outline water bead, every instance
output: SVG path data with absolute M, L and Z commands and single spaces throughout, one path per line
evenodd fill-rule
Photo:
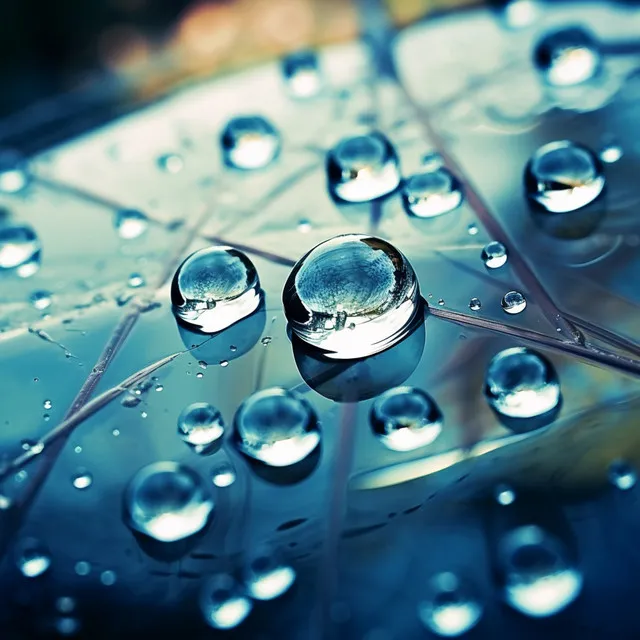
M 241 586 L 230 574 L 218 574 L 209 579 L 203 586 L 200 595 L 200 607 L 206 623 L 216 629 L 231 629 L 236 627 L 244 621 L 251 611 L 252 607 L 252 602 L 245 594 Z
M 296 575 L 294 569 L 282 561 L 278 554 L 270 548 L 266 547 L 255 550 L 245 572 L 245 582 L 248 593 L 253 599 L 265 601 L 272 600 L 282 595 L 291 588 L 295 581 Z
M 158 167 L 167 173 L 172 174 L 177 174 L 184 168 L 184 160 L 180 155 L 173 153 L 168 153 L 160 156 L 157 161 Z
M 207 403 L 200 402 L 188 405 L 181 413 L 178 419 L 178 433 L 182 440 L 198 453 L 210 453 L 221 444 L 225 429 L 224 421 L 219 410 Z
M 35 578 L 45 573 L 49 568 L 51 564 L 51 556 L 49 550 L 44 544 L 37 540 L 32 538 L 27 538 L 19 543 L 16 552 L 16 563 L 22 575 L 28 578 Z
M 504 311 L 508 314 L 513 315 L 521 313 L 526 307 L 527 303 L 523 293 L 516 291 L 510 291 L 505 293 L 502 299 L 501 304 Z
M 0 270 L 13 270 L 19 277 L 28 277 L 34 274 L 39 267 L 41 245 L 38 237 L 33 229 L 27 225 L 0 227 Z
M 305 99 L 310 98 L 318 94 L 322 86 L 322 77 L 319 68 L 317 55 L 311 51 L 299 51 L 291 54 L 285 57 L 282 63 L 282 71 L 286 82 L 287 88 L 291 96 L 300 99 Z
M 22 192 L 28 185 L 31 179 L 28 171 L 26 159 L 17 151 L 6 149 L 0 150 L 0 193 L 11 194 L 16 194 Z
M 224 162 L 230 167 L 243 170 L 254 170 L 266 167 L 278 156 L 281 146 L 280 135 L 272 124 L 264 118 L 259 116 L 240 116 L 230 120 L 224 129 L 221 136 L 221 145 Z
M 148 224 L 148 219 L 146 215 L 139 211 L 131 209 L 124 209 L 116 212 L 115 226 L 119 236 L 123 239 L 128 240 L 134 239 L 139 237 L 147 230 Z
M 626 462 L 621 460 L 614 460 L 609 467 L 608 475 L 610 482 L 617 488 L 625 491 L 633 488 L 637 481 L 637 474 L 634 468 Z
M 482 305 L 481 301 L 479 298 L 475 297 L 470 300 L 469 304 L 469 308 L 473 311 L 478 311 L 481 309 Z
M 496 269 L 507 263 L 508 255 L 505 245 L 497 241 L 491 241 L 483 249 L 481 255 L 483 262 L 488 269 Z
M 453 176 L 449 170 L 443 167 L 438 168 L 414 175 L 405 180 L 402 189 L 402 198 L 405 209 L 408 214 L 421 218 L 433 218 L 449 212 L 459 207 L 463 199 L 462 189 L 459 181 Z

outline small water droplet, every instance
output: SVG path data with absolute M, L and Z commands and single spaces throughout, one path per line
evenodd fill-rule
M 440 306 L 444 306 L 445 304 L 444 298 L 443 300 L 441 297 L 438 301 L 438 305 Z
M 77 455 L 78 454 L 82 452 L 82 447 L 79 445 L 77 445 L 76 447 L 75 445 L 74 451 Z
M 503 266 L 508 261 L 508 254 L 505 245 L 497 241 L 491 241 L 483 249 L 481 255 L 484 265 L 489 269 L 496 269 Z
M 231 119 L 226 126 L 221 137 L 221 143 L 224 162 L 229 166 L 237 169 L 246 170 L 260 169 L 266 167 L 278 156 L 281 146 L 280 135 L 272 124 L 262 117 L 258 116 L 242 116 Z
M 0 227 L 0 270 L 12 270 L 20 277 L 26 278 L 34 274 L 38 269 L 40 265 L 41 244 L 35 232 L 30 226 L 23 225 Z
M 178 419 L 178 433 L 182 440 L 187 444 L 197 453 L 211 453 L 221 444 L 225 429 L 224 421 L 220 412 L 210 404 L 200 402 L 188 405 L 181 413 Z
M 112 434 L 114 437 L 118 437 L 120 434 L 120 430 L 116 428 L 115 427 L 112 431 Z
M 24 190 L 30 182 L 30 177 L 27 167 L 27 162 L 21 154 L 12 150 L 5 149 L 0 151 L 0 192 L 7 194 L 15 194 Z
M 80 576 L 88 576 L 91 571 L 91 566 L 89 562 L 85 561 L 77 561 L 74 568 L 77 575 Z
M 250 458 L 272 467 L 284 467 L 293 465 L 305 459 L 319 446 L 321 437 L 316 415 L 310 404 L 301 396 L 294 392 L 278 388 L 271 388 L 256 392 L 243 401 L 235 415 L 233 436 L 235 444 L 239 451 Z
M 229 348 L 231 352 L 236 352 L 237 350 L 237 346 L 233 345 L 229 345 L 231 346 Z
M 418 283 L 414 270 L 404 255 L 386 241 L 370 236 L 352 234 L 336 237 L 322 243 L 309 252 L 295 265 L 283 289 L 283 303 L 286 316 L 293 333 L 304 342 L 322 351 L 328 358 L 347 359 L 364 357 L 381 351 L 399 342 L 412 331 L 414 319 L 422 308 Z M 346 330 L 351 324 L 356 325 L 352 330 Z
M 37 290 L 30 294 L 29 300 L 33 307 L 38 310 L 44 310 L 50 307 L 52 303 L 52 295 L 50 292 L 42 290 Z
M 479 230 L 478 226 L 474 223 L 470 223 L 467 228 L 467 232 L 470 236 L 474 236 L 478 234 Z
M 421 218 L 431 218 L 439 216 L 454 210 L 459 207 L 463 199 L 463 195 L 460 183 L 445 166 L 414 175 L 405 180 L 402 189 L 402 198 L 405 209 L 408 214 Z
M 623 155 L 623 150 L 621 146 L 614 144 L 609 144 L 603 148 L 600 152 L 599 156 L 602 161 L 609 164 L 617 162 Z
M 504 484 L 500 484 L 495 488 L 494 493 L 495 498 L 498 503 L 503 506 L 507 506 L 512 504 L 516 498 L 516 494 L 514 490 L 508 485 Z
M 155 391 L 157 392 L 161 392 L 164 390 L 164 386 L 161 384 L 157 384 L 155 387 Z
M 372 429 L 382 443 L 390 449 L 397 451 L 410 451 L 431 444 L 441 432 L 443 418 L 440 410 L 433 399 L 423 391 L 414 387 L 405 386 L 392 389 L 387 391 L 377 398 L 372 407 L 370 415 Z
M 581 27 L 567 27 L 545 34 L 536 45 L 534 51 L 534 64 L 546 82 L 552 86 L 561 87 L 573 86 L 591 80 L 600 70 L 602 66 L 602 55 L 597 41 L 591 34 Z
M 146 419 L 148 417 L 148 413 L 145 411 L 141 411 L 140 416 L 141 414 L 141 418 Z
M 269 345 L 271 343 L 272 339 L 270 336 L 266 336 L 261 339 L 261 343 L 265 346 Z
M 308 233 L 310 232 L 312 228 L 312 224 L 309 220 L 305 219 L 301 219 L 298 223 L 297 227 L 299 232 L 304 233 Z
M 202 372 L 198 372 L 196 375 L 196 378 L 201 379 L 202 379 L 204 374 Z
M 272 600 L 282 595 L 291 588 L 296 578 L 295 570 L 283 562 L 276 552 L 266 547 L 255 551 L 245 571 L 245 582 L 247 590 L 250 596 L 257 600 L 265 601 Z
M 482 305 L 481 301 L 479 298 L 475 297 L 470 300 L 469 304 L 469 308 L 473 311 L 478 311 L 481 309 Z
M 146 215 L 138 210 L 128 209 L 117 211 L 115 218 L 115 226 L 119 236 L 123 239 L 130 240 L 140 237 L 147 229 L 148 225 L 148 219 Z
M 236 627 L 244 621 L 251 611 L 252 607 L 252 602 L 245 594 L 240 584 L 231 576 L 227 574 L 218 574 L 209 579 L 203 586 L 200 596 L 200 605 L 202 613 L 207 624 L 216 629 L 231 629 Z
M 228 487 L 234 483 L 236 479 L 236 474 L 231 464 L 226 462 L 220 464 L 213 469 L 212 474 L 212 481 L 214 485 L 220 488 Z
M 220 366 L 224 368 L 228 366 L 229 365 L 229 361 L 225 360 L 221 360 L 219 363 Z
M 427 628 L 436 635 L 443 637 L 457 637 L 467 632 L 477 624 L 483 614 L 483 607 L 471 586 L 462 581 L 456 574 L 449 572 L 443 572 L 432 577 L 429 582 L 428 598 L 418 604 L 418 614 L 420 619 Z
M 505 293 L 500 304 L 505 312 L 512 315 L 518 314 L 525 310 L 527 303 L 523 294 L 518 291 L 510 291 Z
M 201 360 L 198 362 L 198 366 L 203 369 L 206 370 L 208 365 L 207 364 L 205 361 Z
M 7 496 L 3 494 L 0 494 L 0 511 L 4 511 L 12 507 L 13 503 L 11 499 Z
M 213 501 L 200 476 L 190 468 L 173 462 L 159 462 L 146 466 L 137 472 L 127 486 L 124 500 L 127 523 L 130 527 L 158 541 L 171 542 L 184 539 L 201 531 L 208 523 L 214 507 Z
M 57 619 L 55 623 L 55 627 L 57 631 L 60 635 L 67 636 L 72 636 L 78 633 L 80 629 L 81 625 L 78 619 L 71 617 L 65 616 Z
M 32 538 L 28 538 L 19 543 L 17 550 L 16 557 L 17 567 L 24 576 L 28 578 L 35 578 L 45 573 L 49 568 L 51 564 L 51 558 L 49 550 L 44 544 L 37 540 Z
M 434 171 L 443 167 L 444 165 L 444 161 L 440 153 L 434 151 L 426 154 L 422 157 L 421 162 L 422 167 L 427 171 Z
M 100 578 L 101 583 L 106 586 L 111 586 L 115 584 L 117 580 L 117 575 L 114 571 L 110 570 L 106 570 L 101 573 Z
M 141 398 L 133 393 L 127 391 L 121 401 L 121 405 L 127 408 L 131 408 L 135 407 L 140 404 Z
M 28 477 L 28 473 L 25 469 L 21 469 L 15 474 L 14 478 L 16 483 L 21 483 L 25 481 Z
M 47 399 L 43 403 L 43 408 L 47 410 L 51 409 L 52 407 L 52 401 Z
M 532 25 L 539 17 L 541 9 L 537 0 L 507 0 L 503 8 L 503 18 L 507 26 L 512 29 L 521 29 Z
M 65 614 L 73 612 L 76 606 L 76 602 L 73 598 L 66 596 L 58 597 L 55 605 L 58 612 Z
M 143 276 L 138 273 L 132 273 L 128 279 L 128 286 L 131 288 L 139 288 L 145 285 L 145 281 Z
M 174 277 L 171 288 L 171 296 L 175 315 L 185 323 L 207 333 L 218 332 L 247 317 L 257 309 L 263 297 L 257 272 L 251 260 L 243 253 L 230 247 L 218 246 L 196 251 L 181 264 Z
M 617 460 L 612 462 L 609 468 L 609 479 L 611 483 L 619 489 L 624 490 L 628 490 L 634 487 L 637 481 L 637 475 L 635 469 L 625 461 L 621 460 Z
M 183 170 L 184 164 L 184 160 L 180 155 L 173 153 L 167 153 L 158 157 L 157 162 L 158 167 L 163 171 L 170 174 L 176 174 Z
M 93 481 L 93 477 L 91 473 L 84 469 L 80 469 L 72 478 L 72 483 L 75 488 L 81 490 L 87 489 L 91 486 Z
M 290 54 L 283 59 L 282 66 L 283 75 L 285 79 L 289 93 L 294 97 L 300 99 L 305 99 L 310 98 L 318 94 L 322 86 L 322 77 L 319 68 L 317 56 L 313 51 L 301 51 Z
M 401 180 L 399 161 L 393 146 L 382 134 L 375 132 L 371 134 L 343 139 L 328 153 L 326 166 L 329 192 L 336 200 L 353 203 L 370 201 L 389 194 L 397 188 Z

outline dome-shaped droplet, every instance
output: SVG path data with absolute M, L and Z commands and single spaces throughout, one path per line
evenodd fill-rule
M 482 308 L 482 304 L 480 299 L 476 297 L 473 298 L 471 298 L 469 304 L 469 308 L 473 311 L 478 311 Z
M 159 462 L 144 467 L 134 475 L 125 492 L 124 501 L 128 526 L 156 540 L 164 542 L 172 542 L 184 539 L 201 531 L 209 521 L 214 506 L 212 498 L 200 476 L 190 468 L 173 462 Z
M 367 202 L 389 194 L 397 188 L 401 180 L 399 162 L 394 147 L 382 134 L 375 132 L 365 135 L 343 139 L 328 153 L 326 164 L 329 190 L 331 195 L 338 200 L 351 203 Z
M 14 150 L 0 150 L 0 193 L 11 194 L 19 193 L 26 188 L 30 181 L 30 177 L 24 157 L 19 153 Z
M 263 297 L 257 272 L 252 262 L 244 253 L 230 247 L 216 246 L 196 251 L 181 264 L 174 277 L 171 288 L 171 296 L 175 315 L 185 323 L 206 333 L 218 332 L 247 317 L 257 309 Z
M 31 293 L 29 297 L 29 300 L 33 307 L 38 310 L 45 310 L 51 306 L 52 302 L 52 294 L 48 291 L 42 290 L 38 290 Z
M 564 543 L 539 527 L 534 525 L 520 527 L 509 532 L 500 540 L 499 549 L 501 568 L 504 574 L 504 594 L 506 602 L 515 609 L 528 616 L 537 618 L 551 616 L 562 610 L 574 601 L 581 591 L 583 580 L 581 573 L 570 559 Z
M 178 419 L 178 433 L 182 440 L 191 447 L 197 453 L 210 453 L 221 444 L 225 429 L 224 422 L 220 411 L 208 403 L 199 402 L 188 405 L 181 413 Z
M 417 277 L 406 257 L 386 241 L 370 236 L 353 234 L 336 237 L 320 244 L 302 258 L 293 269 L 283 289 L 284 310 L 291 329 L 301 340 L 323 351 L 328 358 L 347 359 L 364 357 L 381 351 L 399 342 L 413 327 L 412 322 L 422 307 Z
M 261 116 L 240 116 L 229 121 L 222 133 L 221 140 L 223 159 L 228 166 L 243 170 L 251 170 L 263 168 L 270 164 L 278 155 L 281 147 L 280 135 L 272 124 Z
M 481 255 L 483 262 L 488 269 L 496 269 L 506 264 L 508 258 L 507 249 L 503 243 L 496 241 L 491 241 L 483 249 Z
M 621 159 L 623 155 L 623 150 L 621 146 L 612 143 L 607 145 L 602 148 L 599 154 L 600 161 L 610 164 L 614 163 Z
M 405 180 L 402 189 L 402 197 L 405 209 L 410 215 L 422 218 L 433 218 L 449 212 L 459 207 L 463 199 L 461 184 L 444 166 L 414 175 Z
M 231 464 L 227 462 L 224 462 L 217 465 L 212 471 L 212 481 L 215 486 L 219 488 L 225 488 L 231 486 L 236 480 L 236 474 L 235 470 Z
M 0 227 L 0 270 L 13 270 L 19 277 L 28 277 L 34 274 L 39 267 L 41 248 L 40 242 L 35 232 L 30 226 L 25 225 Z
M 293 568 L 287 565 L 274 550 L 266 547 L 256 550 L 248 563 L 245 574 L 245 582 L 247 590 L 250 596 L 257 600 L 271 600 L 280 596 L 290 589 L 296 578 L 296 574 Z
M 239 451 L 250 458 L 271 467 L 287 467 L 298 463 L 307 458 L 319 446 L 321 437 L 316 415 L 310 404 L 301 396 L 294 392 L 279 388 L 271 388 L 256 392 L 247 398 L 237 410 L 234 423 L 234 441 Z
M 487 369 L 485 385 L 485 394 L 490 405 L 499 415 L 509 418 L 531 418 L 541 416 L 557 409 L 561 399 L 560 386 L 554 367 L 545 357 L 538 353 L 523 347 L 515 347 L 503 350 L 493 357 Z
M 147 230 L 148 224 L 147 216 L 138 210 L 127 209 L 116 212 L 115 226 L 119 236 L 123 239 L 127 240 L 134 239 L 140 236 Z
M 511 315 L 515 315 L 521 313 L 526 307 L 527 303 L 523 294 L 518 291 L 510 291 L 505 293 L 500 304 L 505 312 Z
M 180 155 L 173 153 L 168 153 L 160 156 L 157 160 L 158 167 L 163 171 L 170 174 L 177 174 L 183 169 L 184 161 Z
M 634 487 L 637 481 L 637 474 L 634 468 L 626 462 L 622 460 L 615 460 L 610 464 L 608 475 L 610 482 L 619 489 L 624 490 L 628 490 Z
M 289 93 L 296 98 L 303 99 L 312 97 L 318 94 L 322 86 L 322 77 L 319 68 L 317 56 L 313 51 L 299 51 L 291 54 L 284 58 L 282 65 L 282 69 Z
M 572 212 L 592 203 L 603 191 L 605 186 L 605 178 L 600 161 L 590 149 L 573 142 L 565 140 L 548 143 L 539 148 L 531 158 L 525 170 L 525 188 L 527 197 L 545 211 L 552 214 Z
M 475 626 L 481 618 L 483 611 L 483 607 L 471 586 L 452 572 L 443 572 L 432 577 L 429 583 L 428 597 L 418 604 L 418 615 L 425 626 L 433 633 L 441 637 L 457 637 L 463 635 Z
M 513 504 L 516 498 L 516 494 L 513 488 L 506 484 L 500 484 L 495 488 L 494 492 L 494 496 L 499 505 L 506 506 Z
M 75 488 L 81 490 L 87 489 L 91 486 L 93 482 L 93 478 L 92 474 L 85 469 L 79 469 L 72 478 L 72 483 Z
M 534 63 L 545 81 L 551 85 L 560 87 L 576 85 L 592 79 L 598 72 L 602 65 L 602 55 L 598 44 L 594 37 L 581 27 L 568 27 L 544 35 L 534 48 Z
M 18 568 L 23 575 L 28 578 L 34 578 L 40 576 L 48 570 L 51 564 L 51 558 L 49 550 L 44 544 L 37 540 L 32 538 L 28 538 L 19 543 L 16 550 L 16 561 Z
M 371 423 L 374 432 L 385 446 L 396 451 L 409 451 L 430 444 L 440 434 L 442 427 L 442 415 L 434 400 L 422 390 L 408 386 L 395 388 L 387 391 L 377 398 L 372 407 L 370 415 Z
M 240 584 L 231 576 L 227 574 L 219 574 L 214 576 L 205 583 L 200 594 L 200 607 L 205 620 L 208 625 L 216 629 L 231 629 L 236 627 L 244 621 L 251 611 L 252 607 L 252 602 L 245 594 Z

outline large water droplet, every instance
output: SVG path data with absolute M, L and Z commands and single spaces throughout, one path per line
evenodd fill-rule
M 283 289 L 284 310 L 291 329 L 302 341 L 321 350 L 328 358 L 347 359 L 364 357 L 381 351 L 397 343 L 408 334 L 413 327 L 412 322 L 422 308 L 418 282 L 414 271 L 406 257 L 386 241 L 370 236 L 353 234 L 336 237 L 320 244 L 302 258 L 294 267 Z
M 483 248 L 481 256 L 486 267 L 490 269 L 496 269 L 507 263 L 508 255 L 505 245 L 497 241 L 490 242 Z
M 635 469 L 630 465 L 624 461 L 620 460 L 616 460 L 611 463 L 608 474 L 610 482 L 619 489 L 624 490 L 628 490 L 634 487 L 637 481 L 637 475 Z
M 483 614 L 483 607 L 470 586 L 464 582 L 456 575 L 450 572 L 443 572 L 432 577 L 429 583 L 429 597 L 418 605 L 418 615 L 425 626 L 436 635 L 443 637 L 457 637 L 467 632 L 477 624 Z
M 523 294 L 518 291 L 510 291 L 505 293 L 500 304 L 505 312 L 511 315 L 518 314 L 525 310 L 527 303 Z
M 485 384 L 485 394 L 490 405 L 498 415 L 506 418 L 525 419 L 538 417 L 550 414 L 558 408 L 561 400 L 560 384 L 553 366 L 545 357 L 538 353 L 523 347 L 515 347 L 502 350 L 492 358 L 487 370 Z
M 433 218 L 449 212 L 459 207 L 463 199 L 462 189 L 459 181 L 443 166 L 438 168 L 411 176 L 405 180 L 402 190 L 402 199 L 407 213 L 422 218 Z
M 422 390 L 407 386 L 393 388 L 378 397 L 372 407 L 370 415 L 371 423 L 374 432 L 387 447 L 396 451 L 409 451 L 432 443 L 442 430 L 442 415 L 434 400 Z
M 23 156 L 14 150 L 0 150 L 0 192 L 8 194 L 13 194 L 18 193 L 25 189 L 30 181 L 30 176 L 27 169 L 27 164 Z
M 40 576 L 48 570 L 51 564 L 51 558 L 49 550 L 44 544 L 37 540 L 32 538 L 28 538 L 19 543 L 16 552 L 16 562 L 19 570 L 25 577 L 32 578 Z
M 242 116 L 231 119 L 222 133 L 221 140 L 223 159 L 228 166 L 244 170 L 251 170 L 263 168 L 270 164 L 279 154 L 281 143 L 279 134 L 273 125 L 263 117 L 257 116 Z
M 188 405 L 181 413 L 178 419 L 178 435 L 197 453 L 213 453 L 221 444 L 225 428 L 223 419 L 219 410 L 207 403 L 198 402 Z
M 590 80 L 598 73 L 602 64 L 602 55 L 598 44 L 594 37 L 581 27 L 568 27 L 544 35 L 535 47 L 534 54 L 534 63 L 546 82 L 554 86 L 573 86 Z
M 28 277 L 32 275 L 38 270 L 41 250 L 40 242 L 35 232 L 30 226 L 25 225 L 0 227 L 0 270 L 14 270 L 19 277 Z
M 401 179 L 399 161 L 393 146 L 382 134 L 375 132 L 370 134 L 343 139 L 328 153 L 326 165 L 329 191 L 336 200 L 352 203 L 367 202 L 389 194 L 397 188 Z
M 311 51 L 299 51 L 291 54 L 284 58 L 282 65 L 283 74 L 286 82 L 289 93 L 296 98 L 303 99 L 312 97 L 318 94 L 322 86 L 322 79 L 316 54 Z
M 140 236 L 147 230 L 148 224 L 148 218 L 141 211 L 130 209 L 125 209 L 116 212 L 115 226 L 120 237 L 126 240 L 134 239 Z
M 534 524 L 513 529 L 501 539 L 499 547 L 501 565 L 504 572 L 504 593 L 507 604 L 526 615 L 537 618 L 551 616 L 563 609 L 573 602 L 581 591 L 583 580 L 581 574 L 570 560 L 565 546 L 561 541 Z
M 246 569 L 245 582 L 248 593 L 255 599 L 264 601 L 274 599 L 280 596 L 290 589 L 296 578 L 296 574 L 293 568 L 284 563 L 274 550 L 267 548 L 262 548 L 255 552 Z
M 206 623 L 215 629 L 231 629 L 240 625 L 252 610 L 252 602 L 245 594 L 240 584 L 231 576 L 227 574 L 220 574 L 213 577 L 204 584 L 200 596 L 200 606 Z
M 201 531 L 209 521 L 214 506 L 212 498 L 199 475 L 188 467 L 172 462 L 159 462 L 144 467 L 134 475 L 125 492 L 124 501 L 128 526 L 158 541 L 171 542 L 184 539 Z
M 313 453 L 320 444 L 320 432 L 314 410 L 303 397 L 294 392 L 279 388 L 271 388 L 256 392 L 247 398 L 237 410 L 234 423 L 234 442 L 241 452 L 252 459 L 271 467 L 287 467 L 301 462 Z
M 225 246 L 217 246 L 196 251 L 181 264 L 174 277 L 171 288 L 171 296 L 175 315 L 184 322 L 206 333 L 213 333 L 221 331 L 252 314 L 258 308 L 263 296 L 257 272 L 251 260 L 241 251 Z

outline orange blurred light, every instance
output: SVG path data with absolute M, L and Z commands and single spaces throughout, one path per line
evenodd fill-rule
M 233 44 L 238 34 L 239 25 L 237 13 L 233 5 L 226 5 L 210 2 L 197 2 L 188 7 L 179 21 L 177 33 L 177 44 L 186 54 L 214 59 L 224 54 Z

